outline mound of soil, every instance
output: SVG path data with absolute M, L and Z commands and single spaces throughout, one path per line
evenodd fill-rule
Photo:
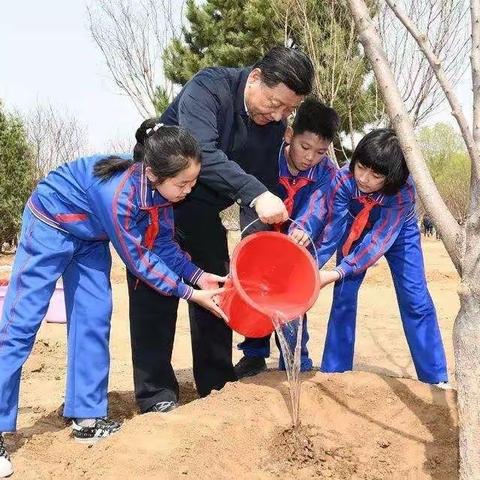
M 39 421 L 45 428 L 29 438 L 9 437 L 16 469 L 15 478 L 26 480 L 67 478 L 76 479 L 241 479 L 369 479 L 456 479 L 458 467 L 457 446 L 458 433 L 455 406 L 455 391 L 445 391 L 415 381 L 359 372 L 334 375 L 305 374 L 303 378 L 301 404 L 301 425 L 295 429 L 291 426 L 288 391 L 284 373 L 269 371 L 252 379 L 227 385 L 225 389 L 204 399 L 196 399 L 192 385 L 183 385 L 184 396 L 192 401 L 167 414 L 138 415 L 131 392 L 112 392 L 110 400 L 111 415 L 125 423 L 118 434 L 91 447 L 77 444 L 68 438 L 69 432 L 57 411 L 49 412 Z

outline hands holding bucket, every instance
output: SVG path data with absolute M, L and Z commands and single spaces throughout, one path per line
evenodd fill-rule
M 301 246 L 306 247 L 311 243 L 310 238 L 307 232 L 304 230 L 297 228 L 293 228 L 293 229 L 289 234 L 290 238 L 296 243 Z
M 212 273 L 204 272 L 200 277 L 197 282 L 197 286 L 201 288 L 199 289 L 205 290 L 220 289 L 220 284 L 224 284 L 227 280 L 227 276 L 223 277 Z
M 320 278 L 320 288 L 322 288 L 331 283 L 338 281 L 340 278 L 340 274 L 338 271 L 334 270 L 324 270 L 319 272 Z
M 280 224 L 286 221 L 289 215 L 285 206 L 281 199 L 270 192 L 266 191 L 255 199 L 254 203 L 254 207 L 260 221 L 266 224 Z
M 194 290 L 190 300 L 198 304 L 204 308 L 210 311 L 218 317 L 223 319 L 226 322 L 228 322 L 228 318 L 218 305 L 219 301 L 219 297 L 224 291 L 224 287 L 220 288 L 220 284 L 224 284 L 227 280 L 227 277 L 222 277 L 211 273 L 205 272 L 200 277 L 197 283 L 201 290 Z
M 306 247 L 310 246 L 311 240 L 307 232 L 299 228 L 295 227 L 289 233 L 289 237 L 296 243 L 301 246 Z M 320 285 L 320 289 L 331 283 L 337 282 L 340 278 L 340 273 L 335 270 L 323 270 L 319 272 Z M 317 259 L 317 265 L 318 263 L 318 257 Z
M 220 307 L 228 315 L 230 328 L 248 337 L 257 338 L 270 334 L 274 329 L 272 317 L 280 314 L 288 321 L 299 317 L 312 307 L 319 293 L 320 282 L 317 264 L 307 250 L 299 246 L 285 234 L 269 231 L 262 231 L 247 236 L 235 248 L 231 261 L 231 273 L 220 299 Z

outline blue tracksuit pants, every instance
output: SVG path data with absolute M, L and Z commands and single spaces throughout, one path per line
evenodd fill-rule
M 428 383 L 437 383 L 447 381 L 448 376 L 444 349 L 434 306 L 427 287 L 419 231 L 415 221 L 405 223 L 395 242 L 385 254 L 393 279 L 403 327 L 419 380 Z M 322 372 L 341 372 L 352 370 L 353 364 L 358 291 L 365 276 L 365 271 L 360 274 L 349 276 L 335 284 L 332 305 L 321 367 Z M 341 259 L 339 250 L 337 264 Z
M 110 279 L 111 258 L 108 241 L 83 241 L 69 234 L 51 227 L 39 220 L 26 208 L 24 213 L 22 230 L 0 324 L 0 432 L 16 430 L 21 369 L 32 349 L 37 332 L 45 315 L 58 278 L 63 277 L 67 316 L 68 360 L 64 414 L 66 417 L 85 418 L 104 417 L 107 413 L 107 395 L 109 364 L 109 340 L 112 305 Z

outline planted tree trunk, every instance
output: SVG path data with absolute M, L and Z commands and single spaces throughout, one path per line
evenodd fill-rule
M 459 291 L 461 307 L 455 321 L 453 335 L 454 350 L 456 367 L 455 372 L 457 384 L 457 399 L 459 415 L 459 439 L 460 479 L 465 480 L 473 480 L 480 479 L 480 447 L 479 443 L 480 433 L 480 305 L 480 272 L 477 271 L 476 275 L 469 279 L 462 279 Z

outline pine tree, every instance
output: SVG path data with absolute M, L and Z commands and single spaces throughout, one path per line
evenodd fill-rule
M 17 116 L 5 113 L 0 102 L 0 231 L 0 247 L 6 242 L 14 245 L 21 226 L 22 210 L 32 190 L 34 182 L 34 171 L 31 153 L 26 134 L 21 119 Z
M 273 46 L 283 43 L 283 32 L 279 30 L 270 17 L 271 11 L 270 0 L 260 0 L 254 3 L 247 0 L 209 0 L 197 6 L 194 0 L 186 0 L 186 16 L 190 27 L 183 29 L 184 41 L 177 39 L 172 42 L 166 50 L 164 55 L 165 75 L 174 82 L 183 85 L 196 73 L 203 68 L 211 66 L 225 66 L 234 67 L 250 65 L 259 59 Z
M 208 0 L 198 5 L 192 0 L 187 0 L 187 18 L 190 26 L 183 29 L 183 40 L 175 39 L 164 52 L 165 73 L 170 80 L 183 85 L 202 68 L 218 65 L 236 67 L 254 64 L 272 46 L 285 43 L 299 47 L 309 55 L 315 65 L 315 93 L 326 103 L 336 108 L 342 120 L 342 131 L 353 137 L 354 132 L 363 130 L 366 125 L 379 120 L 383 113 L 383 105 L 376 92 L 376 86 L 370 75 L 371 70 L 356 40 L 351 17 L 344 3 L 333 0 Z M 376 6 L 371 0 L 371 7 Z

